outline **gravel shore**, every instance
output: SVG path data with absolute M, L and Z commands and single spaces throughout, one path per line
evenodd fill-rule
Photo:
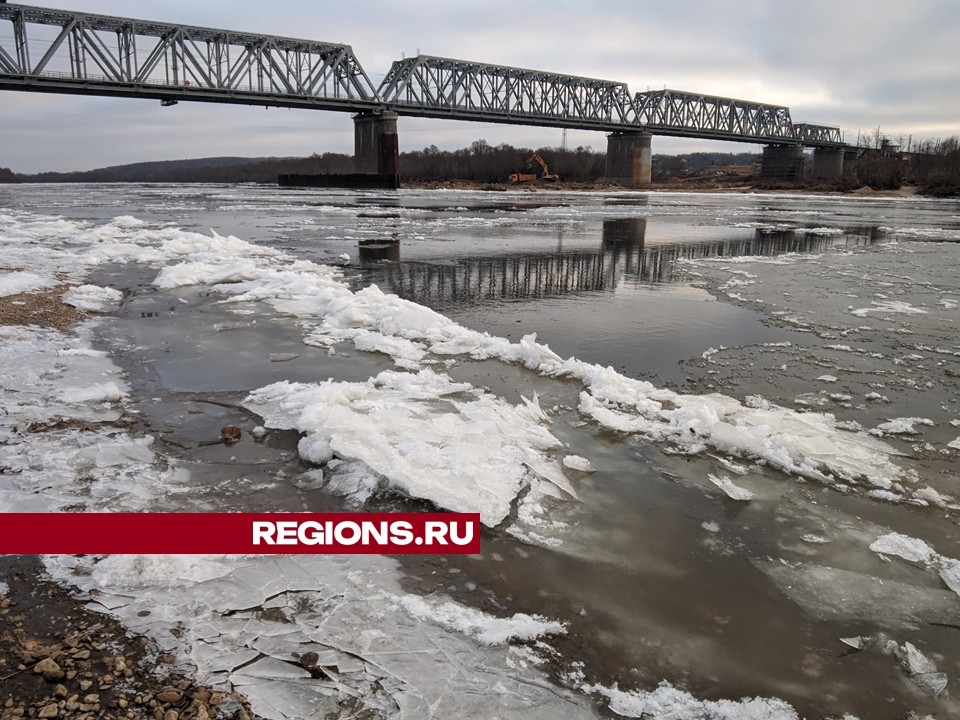
M 253 716 L 244 698 L 202 686 L 172 670 L 173 657 L 160 653 L 150 639 L 128 633 L 117 621 L 87 608 L 85 603 L 55 583 L 43 580 L 43 567 L 38 556 L 0 555 L 0 720 L 18 720 L 22 718 L 116 719 L 127 718 L 154 718 L 158 720 L 203 720 L 210 718 L 248 720 Z M 85 313 L 60 302 L 67 285 L 49 290 L 0 297 L 0 325 L 34 325 L 65 330 L 85 317 Z
M 158 652 L 151 640 L 127 633 L 117 621 L 90 610 L 61 586 L 42 580 L 42 565 L 36 556 L 0 556 L 0 589 L 6 588 L 0 596 L 0 720 L 18 720 L 22 718 L 68 718 L 77 720 L 99 718 L 154 718 L 158 720 L 202 720 L 213 718 L 248 720 L 253 716 L 243 698 L 204 687 L 171 670 L 172 657 Z

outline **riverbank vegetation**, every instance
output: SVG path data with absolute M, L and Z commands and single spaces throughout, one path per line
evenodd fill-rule
M 893 191 L 905 186 L 916 186 L 920 193 L 933 196 L 960 196 L 960 141 L 957 137 L 919 142 L 910 139 L 893 142 L 876 132 L 845 153 L 843 178 L 826 181 L 812 179 L 813 158 L 808 156 L 803 180 L 798 183 L 773 183 L 759 179 L 760 152 L 653 155 L 652 176 L 654 184 L 695 189 L 760 188 L 836 190 L 849 192 L 864 188 Z M 535 153 L 546 161 L 551 175 L 556 174 L 564 184 L 602 183 L 605 170 L 605 153 L 584 146 L 573 149 L 516 147 L 508 144 L 491 145 L 481 138 L 462 150 L 442 150 L 434 146 L 400 154 L 401 181 L 408 184 L 462 181 L 495 185 L 508 183 L 512 174 L 543 175 L 543 168 L 537 163 L 527 164 Z M 161 182 L 184 183 L 275 183 L 280 174 L 337 174 L 353 172 L 353 157 L 342 153 L 315 154 L 304 158 L 275 157 L 259 158 L 225 157 L 136 163 L 87 171 L 22 174 L 0 167 L 0 182 Z

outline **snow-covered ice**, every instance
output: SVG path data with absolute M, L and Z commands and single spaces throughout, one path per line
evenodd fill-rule
M 21 271 L 16 271 L 0 274 L 0 297 L 45 289 L 53 286 L 57 284 L 56 280 L 48 276 L 42 276 L 31 272 Z
M 116 308 L 123 296 L 122 292 L 112 288 L 101 287 L 87 284 L 69 289 L 62 297 L 63 302 L 83 310 L 91 312 L 106 312 Z
M 586 692 L 602 696 L 607 700 L 609 709 L 618 716 L 630 718 L 648 718 L 662 720 L 676 719 L 733 720 L 799 720 L 799 715 L 787 702 L 773 698 L 746 698 L 738 701 L 730 700 L 706 701 L 698 699 L 689 693 L 674 687 L 666 681 L 652 691 L 633 690 L 625 692 L 616 685 L 609 687 L 593 684 L 583 684 L 582 689 Z

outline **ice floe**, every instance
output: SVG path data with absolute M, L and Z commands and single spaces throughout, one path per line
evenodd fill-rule
M 865 573 L 813 564 L 792 565 L 774 561 L 754 561 L 755 565 L 770 577 L 783 592 L 806 611 L 810 616 L 819 620 L 874 621 L 897 621 L 938 623 L 954 623 L 960 612 L 960 600 L 954 592 L 882 578 Z
M 921 433 L 917 426 L 926 426 L 931 427 L 935 425 L 933 421 L 927 418 L 913 417 L 905 417 L 901 418 L 894 418 L 880 424 L 871 433 L 881 436 L 885 434 L 900 434 L 913 435 Z
M 928 311 L 914 306 L 909 303 L 902 301 L 883 300 L 879 302 L 873 301 L 870 307 L 855 309 L 850 309 L 850 314 L 859 317 L 867 317 L 870 313 L 883 314 L 903 314 L 907 315 L 926 314 Z
M 69 289 L 62 297 L 63 302 L 79 309 L 91 312 L 105 312 L 115 309 L 123 297 L 123 293 L 115 289 L 86 284 Z
M 616 684 L 610 687 L 594 684 L 585 684 L 581 686 L 585 692 L 602 696 L 606 699 L 610 710 L 621 717 L 634 718 L 649 718 L 653 720 L 799 720 L 799 714 L 785 701 L 774 698 L 746 698 L 738 701 L 730 700 L 707 701 L 698 699 L 689 693 L 675 687 L 664 681 L 654 691 L 634 690 L 629 691 L 621 690 Z
M 498 525 L 509 515 L 513 499 L 532 485 L 547 483 L 555 488 L 550 494 L 575 495 L 557 462 L 545 453 L 562 445 L 541 423 L 542 411 L 534 403 L 513 406 L 499 398 L 428 369 L 415 373 L 386 371 L 365 383 L 331 382 L 313 385 L 282 382 L 254 391 L 245 401 L 246 407 L 260 414 L 269 427 L 300 430 L 304 434 L 299 447 L 301 456 L 320 465 L 334 457 L 359 460 L 388 479 L 392 487 L 412 497 L 427 499 L 448 510 L 480 513 L 483 524 Z
M 960 560 L 940 555 L 929 545 L 925 541 L 898 533 L 889 533 L 875 540 L 870 546 L 871 550 L 883 556 L 893 556 L 901 558 L 909 562 L 920 564 L 937 573 L 948 588 L 960 595 Z

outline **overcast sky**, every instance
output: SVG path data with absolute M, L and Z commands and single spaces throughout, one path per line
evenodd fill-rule
M 394 59 L 419 53 L 627 82 L 631 92 L 666 87 L 790 106 L 792 119 L 840 126 L 848 143 L 878 127 L 891 137 L 937 138 L 960 134 L 960 2 L 956 0 L 914 0 L 908 3 L 871 0 L 500 0 L 342 1 L 306 0 L 165 0 L 161 3 L 108 0 L 55 0 L 35 5 L 349 44 L 374 84 L 378 84 Z M 300 156 L 330 151 L 353 153 L 352 122 L 348 113 L 186 103 L 162 109 L 157 101 L 0 92 L 0 165 L 21 172 L 85 169 L 138 161 L 228 155 L 253 156 Z M 464 147 L 480 137 L 494 145 L 559 146 L 561 130 L 400 117 L 400 150 Z M 756 151 L 756 145 L 654 138 L 654 152 Z M 606 149 L 603 133 L 568 131 L 568 145 Z M 9 48 L 13 26 L 0 22 L 0 41 Z

